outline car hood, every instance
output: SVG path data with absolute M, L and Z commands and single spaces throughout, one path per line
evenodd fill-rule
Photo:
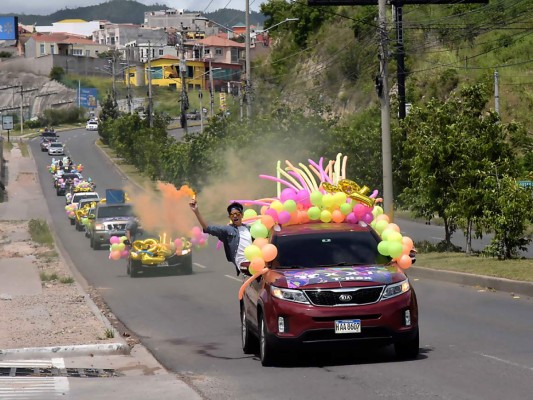
M 365 266 L 354 266 L 290 269 L 283 270 L 277 269 L 271 271 L 269 279 L 273 284 L 279 287 L 293 288 L 310 287 L 319 287 L 321 286 L 330 287 L 334 286 L 341 287 L 353 286 L 359 284 L 389 284 L 399 282 L 406 279 L 405 275 L 397 266 L 370 265 Z

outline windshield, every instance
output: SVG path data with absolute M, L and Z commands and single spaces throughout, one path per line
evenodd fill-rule
M 84 199 L 98 199 L 98 195 L 93 193 L 94 194 L 77 194 L 73 196 L 73 202 L 79 202 Z
M 273 241 L 278 250 L 278 255 L 272 266 L 297 266 L 303 268 L 326 266 L 347 265 L 345 266 L 358 265 L 381 264 L 387 263 L 389 259 L 380 255 L 377 249 L 379 239 L 369 231 L 357 232 L 342 231 L 344 232 L 319 232 L 302 235 L 276 236 Z
M 98 212 L 97 218 L 101 218 L 122 217 L 128 217 L 133 216 L 133 210 L 131 205 L 119 205 L 111 207 L 99 207 Z
M 59 148 L 63 146 L 61 143 L 55 142 L 51 142 L 50 145 L 50 147 L 57 147 Z

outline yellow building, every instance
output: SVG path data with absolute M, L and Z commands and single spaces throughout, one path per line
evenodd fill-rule
M 179 68 L 180 62 L 179 57 L 169 56 L 164 56 L 157 59 L 151 60 L 151 82 L 152 86 L 158 86 L 173 87 L 180 91 L 182 87 Z M 184 76 L 188 90 L 195 89 L 207 89 L 209 86 L 209 78 L 206 72 L 206 66 L 204 61 L 198 61 L 186 60 L 186 69 Z M 149 81 L 148 62 L 141 66 L 130 67 L 126 72 L 126 80 L 129 71 L 130 85 L 141 86 L 147 86 Z

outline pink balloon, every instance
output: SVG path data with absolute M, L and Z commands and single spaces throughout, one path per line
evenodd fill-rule
M 125 250 L 122 250 L 121 254 L 121 258 L 128 258 L 129 256 L 129 250 L 127 249 L 123 249 Z
M 352 224 L 354 224 L 358 222 L 358 219 L 353 212 L 350 212 L 346 217 L 346 222 Z
M 285 224 L 289 222 L 291 218 L 291 214 L 288 212 L 284 210 L 282 211 L 280 211 L 278 215 L 278 222 L 281 224 Z
M 111 244 L 116 244 L 120 243 L 120 238 L 117 236 L 111 236 L 110 240 L 109 240 Z
M 283 189 L 280 195 L 280 200 L 283 204 L 286 200 L 292 200 L 296 201 L 297 197 L 297 191 L 291 188 L 286 188 L 284 189 Z
M 362 219 L 363 215 L 366 213 L 364 204 L 358 203 L 354 206 L 353 211 L 354 215 L 359 219 Z
M 300 204 L 305 208 L 309 208 L 311 206 L 310 199 L 310 194 L 308 190 L 303 189 L 299 191 L 298 190 L 296 201 Z
M 270 208 L 265 211 L 265 215 L 269 215 L 273 218 L 275 222 L 278 222 L 278 212 L 274 209 Z
M 373 215 L 374 214 L 366 212 L 362 217 L 361 220 L 368 224 L 370 224 L 372 222 L 373 218 Z

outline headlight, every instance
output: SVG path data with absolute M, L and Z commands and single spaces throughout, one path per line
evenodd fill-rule
M 388 299 L 402 294 L 405 293 L 410 290 L 410 285 L 408 279 L 407 279 L 403 281 L 395 284 L 389 285 L 386 287 L 382 295 L 382 299 Z
M 183 249 L 181 254 L 184 255 L 185 255 L 191 252 L 191 248 L 186 248 L 188 249 Z
M 279 288 L 271 285 L 271 294 L 275 297 L 279 299 L 300 303 L 306 304 L 310 304 L 308 300 L 302 291 L 283 288 Z
M 104 224 L 95 224 L 95 230 L 99 231 L 104 230 L 105 230 Z

